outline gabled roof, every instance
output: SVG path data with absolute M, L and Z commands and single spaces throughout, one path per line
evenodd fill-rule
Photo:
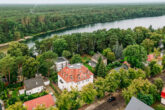
M 58 57 L 56 61 L 56 63 L 58 63 L 68 61 L 66 58 L 62 57 Z
M 25 88 L 26 90 L 30 90 L 37 87 L 44 86 L 44 83 L 42 77 L 38 76 L 37 77 L 29 79 L 24 81 Z
M 134 97 L 132 97 L 125 110 L 155 110 L 138 99 Z
M 69 65 L 65 67 L 61 70 L 58 72 L 58 75 L 62 78 L 67 82 L 73 82 L 71 81 L 76 82 L 77 82 L 88 79 L 92 76 L 93 76 L 93 73 L 88 70 L 88 68 L 86 68 L 83 64 L 79 63 L 76 64 L 70 65 Z
M 106 60 L 108 59 L 101 54 L 102 53 L 97 52 L 96 55 L 95 53 L 93 57 L 92 55 L 92 59 L 96 59 L 94 60 L 98 61 L 100 57 L 104 60 Z
M 46 108 L 48 108 L 55 105 L 55 103 L 53 98 L 54 97 L 49 94 L 44 96 L 28 101 L 24 102 L 24 106 L 27 107 L 27 110 L 32 110 L 38 106 L 39 105 L 45 105 Z

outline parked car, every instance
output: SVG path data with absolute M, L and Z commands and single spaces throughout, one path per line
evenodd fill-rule
M 111 97 L 106 101 L 108 102 L 112 102 L 116 100 L 116 98 L 115 97 Z

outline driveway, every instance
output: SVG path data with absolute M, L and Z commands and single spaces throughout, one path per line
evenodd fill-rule
M 116 97 L 116 100 L 112 102 L 107 102 L 107 100 L 102 104 L 98 106 L 94 109 L 92 110 L 124 110 L 126 105 L 124 100 L 122 96 L 121 97 L 121 93 L 116 93 L 112 96 Z

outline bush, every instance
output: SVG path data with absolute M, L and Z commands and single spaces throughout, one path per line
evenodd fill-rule
M 139 93 L 137 96 L 137 98 L 143 102 L 148 105 L 152 105 L 154 102 L 154 100 L 153 95 L 149 94 L 147 94 Z
M 165 110 L 165 106 L 160 104 L 156 106 L 155 109 L 156 110 Z

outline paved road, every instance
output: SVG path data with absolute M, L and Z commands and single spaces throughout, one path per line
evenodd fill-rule
M 115 101 L 111 102 L 107 102 L 107 100 L 102 104 L 98 106 L 94 109 L 92 110 L 124 110 L 125 108 L 125 102 L 122 96 L 121 97 L 121 93 L 120 95 L 119 93 L 115 95 L 116 99 Z

